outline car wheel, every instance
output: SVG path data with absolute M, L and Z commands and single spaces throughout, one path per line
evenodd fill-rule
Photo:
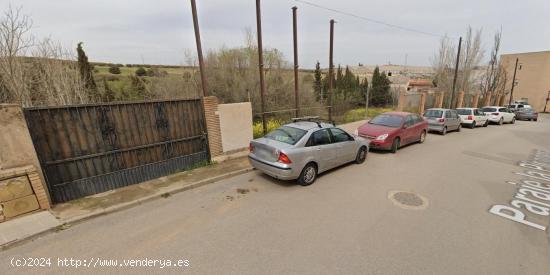
M 359 150 L 357 154 L 355 162 L 357 163 L 355 164 L 362 164 L 365 160 L 367 156 L 367 150 L 365 146 L 362 146 Z
M 537 121 L 537 118 L 535 118 L 534 121 Z
M 516 120 L 516 118 L 514 117 L 511 122 L 511 124 L 514 124 Z
M 419 140 L 419 143 L 424 143 L 424 142 L 426 138 L 427 134 L 425 130 L 424 129 L 421 133 Z
M 391 151 L 390 149 L 391 153 L 396 153 L 399 148 L 400 144 L 400 138 L 396 137 L 398 138 L 395 138 L 392 144 Z
M 447 127 L 444 127 L 441 133 L 441 135 L 446 135 L 447 131 Z
M 313 163 L 308 163 L 303 169 L 298 179 L 298 183 L 303 186 L 307 186 L 313 184 L 316 179 L 317 175 L 317 166 Z
M 470 129 L 474 129 L 476 125 L 475 119 L 470 125 L 469 127 Z
M 489 122 L 487 119 L 483 126 L 484 127 L 488 127 Z
M 499 123 L 498 121 L 498 125 L 503 125 L 503 118 L 500 118 Z

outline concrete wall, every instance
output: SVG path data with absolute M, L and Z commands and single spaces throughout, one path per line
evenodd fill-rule
M 35 149 L 24 117 L 22 108 L 18 105 L 4 104 L 0 104 L 0 212 L 0 219 L 13 217 L 26 212 L 34 210 L 38 207 L 45 209 L 50 208 L 50 201 L 44 179 Z
M 40 169 L 39 162 L 35 150 L 23 113 L 22 108 L 18 105 L 4 104 L 0 104 L 0 170 L 2 170 L 24 166 L 31 165 L 35 166 L 39 171 Z M 41 171 L 39 176 L 43 179 Z
M 519 63 L 521 66 L 521 70 L 519 64 L 516 75 L 517 84 L 514 89 L 513 100 L 518 100 L 523 98 L 527 98 L 530 105 L 531 105 L 538 111 L 543 111 L 545 103 L 545 100 L 550 90 L 550 51 L 546 51 L 542 52 L 538 52 L 511 54 L 507 54 L 501 55 L 501 61 L 507 73 L 506 91 L 509 92 L 512 86 L 512 81 L 516 58 L 519 58 Z M 509 96 L 506 95 L 505 104 L 508 104 Z
M 224 104 L 220 104 L 218 107 L 220 122 L 221 136 L 223 152 L 228 152 L 246 148 L 248 147 L 249 143 L 253 138 L 252 121 L 252 108 L 250 102 L 242 102 L 244 103 Z

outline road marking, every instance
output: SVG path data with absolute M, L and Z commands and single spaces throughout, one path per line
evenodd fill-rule
M 525 177 L 518 182 L 511 181 L 506 181 L 507 183 L 518 186 L 516 193 L 509 205 L 493 205 L 489 210 L 489 212 L 498 216 L 541 230 L 546 231 L 547 227 L 533 221 L 527 220 L 529 213 L 534 214 L 539 217 L 550 216 L 550 204 L 545 202 L 550 202 L 550 173 L 550 169 L 545 168 L 550 165 L 550 152 L 542 150 L 535 150 L 531 161 L 522 161 L 518 163 L 519 167 L 530 169 L 519 173 L 514 171 L 514 174 Z M 521 211 L 527 209 L 527 214 Z M 548 160 L 549 164 L 541 160 Z

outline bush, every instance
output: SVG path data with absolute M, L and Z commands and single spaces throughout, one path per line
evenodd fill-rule
M 135 75 L 138 76 L 144 76 L 148 73 L 147 72 L 143 67 L 139 67 L 135 72 Z
M 110 72 L 108 73 L 115 74 L 120 74 L 121 72 L 120 68 L 116 66 L 112 66 L 114 65 L 110 66 L 108 70 Z
M 263 136 L 263 127 L 261 119 L 260 121 L 253 122 L 253 136 L 255 139 Z M 275 119 L 271 120 L 267 120 L 267 132 L 269 132 L 275 129 L 280 127 L 283 123 L 282 121 Z

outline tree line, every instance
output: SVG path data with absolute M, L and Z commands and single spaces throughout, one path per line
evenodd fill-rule
M 367 94 L 369 98 L 369 105 L 377 107 L 381 107 L 391 105 L 393 101 L 393 97 L 390 91 L 390 81 L 385 72 L 381 72 L 378 66 L 374 69 L 371 79 L 371 86 L 369 86 L 369 82 L 367 77 L 361 78 L 353 73 L 347 65 L 344 69 L 339 65 L 333 77 L 332 83 L 333 87 L 333 104 L 339 104 L 343 102 L 356 106 L 365 106 Z M 316 100 L 320 102 L 326 102 L 328 98 L 328 74 L 322 72 L 319 61 L 317 62 L 314 74 L 314 79 L 313 88 Z

